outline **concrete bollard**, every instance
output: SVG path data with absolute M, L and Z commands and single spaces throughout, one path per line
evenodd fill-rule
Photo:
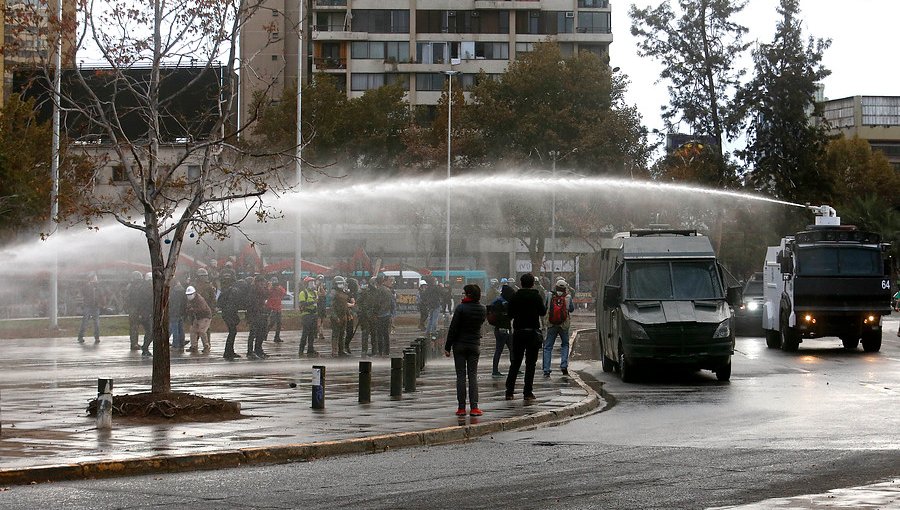
M 371 403 L 371 393 L 372 361 L 359 361 L 359 403 Z
M 404 364 L 403 373 L 404 379 L 404 392 L 416 392 L 416 355 L 414 350 L 410 349 L 406 349 L 403 351 L 404 357 L 403 356 Z
M 403 358 L 397 357 L 393 357 L 391 360 L 390 396 L 393 397 L 397 397 L 401 396 L 402 392 Z
M 103 429 L 107 430 L 112 428 L 112 411 L 113 397 L 112 393 L 113 387 L 113 379 L 98 379 L 97 415 L 96 416 L 97 429 Z
M 325 384 L 326 366 L 313 366 L 312 369 L 312 409 L 324 409 L 325 405 Z

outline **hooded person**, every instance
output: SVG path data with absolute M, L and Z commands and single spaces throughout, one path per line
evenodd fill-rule
M 573 298 L 569 292 L 567 282 L 563 279 L 558 279 L 552 292 L 548 293 L 546 300 L 547 316 L 547 332 L 543 347 L 542 367 L 544 376 L 550 378 L 552 355 L 557 335 L 561 340 L 560 370 L 563 375 L 568 375 L 569 341 L 569 330 L 571 321 L 570 317 L 574 310 Z
M 332 346 L 331 353 L 332 357 L 336 357 L 349 355 L 349 352 L 345 352 L 345 341 L 347 326 L 347 322 L 349 318 L 349 296 L 345 279 L 340 276 L 336 276 L 333 281 L 334 285 L 332 300 L 332 305 L 329 311 L 330 322 L 332 329 Z

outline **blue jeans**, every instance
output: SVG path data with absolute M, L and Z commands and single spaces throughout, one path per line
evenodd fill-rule
M 556 325 L 552 325 L 548 327 L 547 334 L 544 344 L 542 366 L 543 371 L 546 375 L 551 372 L 551 365 L 552 353 L 557 335 L 561 338 L 561 352 L 560 369 L 567 369 L 568 365 L 569 349 L 569 330 Z
M 185 339 L 183 318 L 179 317 L 177 318 L 170 318 L 169 325 L 169 331 L 172 337 L 172 347 L 183 350 Z
M 512 351 L 512 343 L 510 331 L 509 329 L 503 329 L 494 327 L 495 347 L 493 358 L 492 371 L 495 374 L 499 373 L 499 364 L 504 347 Z
M 430 337 L 436 337 L 438 329 L 438 323 L 441 313 L 441 308 L 438 306 L 431 310 L 430 310 L 427 321 L 426 331 L 426 335 Z

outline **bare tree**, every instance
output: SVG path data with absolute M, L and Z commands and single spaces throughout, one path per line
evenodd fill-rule
M 239 139 L 257 119 L 252 115 L 237 121 L 237 98 L 238 34 L 256 11 L 262 8 L 264 0 L 149 0 L 140 3 L 127 0 L 77 0 L 80 24 L 76 30 L 60 32 L 76 37 L 72 45 L 82 52 L 98 55 L 103 65 L 89 69 L 82 67 L 64 70 L 62 94 L 54 100 L 64 110 L 69 135 L 78 137 L 77 146 L 95 161 L 93 185 L 82 190 L 83 207 L 73 219 L 94 223 L 108 217 L 145 235 L 153 276 L 153 354 L 152 393 L 170 392 L 170 357 L 168 341 L 168 299 L 170 286 L 186 234 L 226 237 L 233 228 L 245 235 L 239 225 L 250 216 L 262 220 L 279 214 L 266 199 L 291 187 L 282 176 L 294 163 L 295 146 L 274 154 L 251 152 Z

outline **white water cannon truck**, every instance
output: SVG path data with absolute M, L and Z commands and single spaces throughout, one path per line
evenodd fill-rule
M 834 208 L 823 206 L 806 206 L 816 214 L 816 222 L 805 230 L 781 239 L 779 246 L 768 247 L 764 269 L 764 307 L 762 319 L 767 346 L 795 352 L 804 338 L 839 337 L 845 349 L 856 349 L 861 341 L 865 352 L 876 352 L 880 350 L 882 339 L 882 316 L 891 313 L 890 259 L 885 255 L 888 245 L 882 243 L 880 234 L 858 230 L 855 226 L 842 225 Z

